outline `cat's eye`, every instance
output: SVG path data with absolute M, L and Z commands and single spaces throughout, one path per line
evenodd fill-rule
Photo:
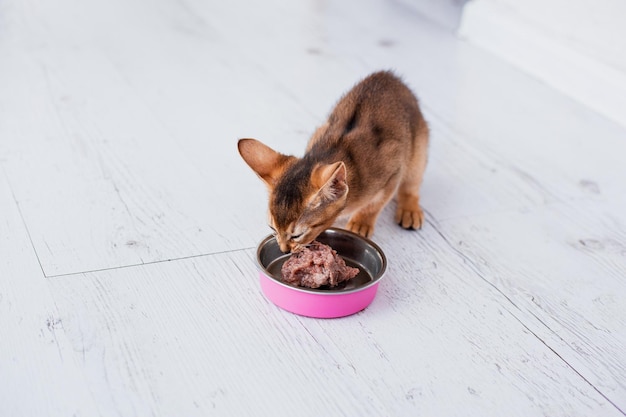
M 301 236 L 305 233 L 299 233 L 301 234 L 293 235 L 291 237 L 292 240 L 296 240 L 301 237 L 303 237 Z

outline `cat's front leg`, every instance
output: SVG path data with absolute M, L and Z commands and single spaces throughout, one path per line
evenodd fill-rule
M 419 204 L 420 196 L 420 189 L 427 161 L 428 128 L 424 125 L 415 138 L 415 147 L 408 163 L 408 169 L 405 170 L 397 192 L 397 198 L 398 204 L 395 216 L 395 222 L 405 229 L 421 229 L 424 219 L 424 213 Z
M 347 229 L 364 237 L 369 238 L 373 235 L 375 224 L 376 218 L 372 221 L 362 216 L 353 216 L 346 225 Z
M 424 215 L 419 203 L 419 197 L 411 194 L 402 194 L 398 193 L 398 205 L 395 216 L 395 222 L 405 229 L 421 229 L 424 219 Z
M 380 213 L 385 206 L 391 199 L 398 183 L 396 177 L 392 177 L 388 182 L 385 188 L 370 202 L 356 211 L 350 218 L 347 224 L 347 229 L 364 237 L 369 238 L 373 235 L 376 221 Z

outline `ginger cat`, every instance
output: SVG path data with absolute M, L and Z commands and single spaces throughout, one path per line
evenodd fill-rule
M 241 139 L 238 143 L 239 153 L 245 161 L 268 186 L 270 226 L 275 232 L 278 244 L 283 252 L 295 251 L 314 240 L 320 233 L 332 225 L 340 215 L 351 215 L 346 228 L 365 237 L 371 237 L 379 213 L 396 193 L 397 197 L 396 222 L 406 229 L 420 228 L 423 221 L 423 212 L 419 204 L 419 192 L 427 160 L 429 130 L 421 112 L 416 98 L 409 88 L 390 71 L 372 73 L 356 85 L 340 99 L 325 124 L 318 128 L 309 141 L 305 155 L 301 158 L 281 154 L 254 139 Z

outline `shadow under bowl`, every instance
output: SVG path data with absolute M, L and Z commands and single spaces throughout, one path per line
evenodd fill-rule
M 281 275 L 282 264 L 292 255 L 282 253 L 274 236 L 270 235 L 259 244 L 257 251 L 257 259 L 261 289 L 267 298 L 279 307 L 296 314 L 316 318 L 332 318 L 348 316 L 366 308 L 374 299 L 380 282 L 386 270 L 387 261 L 382 249 L 370 240 L 349 231 L 337 228 L 330 228 L 320 234 L 316 240 L 330 246 L 345 260 L 347 265 L 358 268 L 360 274 L 341 285 L 330 289 L 297 287 L 283 282 Z

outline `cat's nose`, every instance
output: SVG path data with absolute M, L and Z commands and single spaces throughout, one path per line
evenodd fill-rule
M 291 249 L 288 243 L 283 242 L 279 242 L 279 246 L 281 251 L 284 253 L 288 253 L 292 250 Z

